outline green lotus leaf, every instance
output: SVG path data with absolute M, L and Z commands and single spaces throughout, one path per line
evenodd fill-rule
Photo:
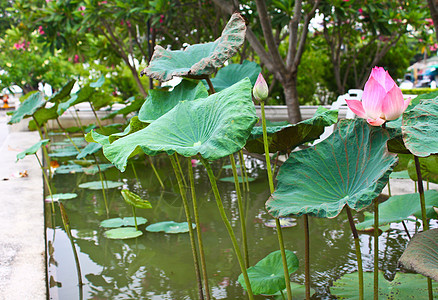
M 55 152 L 49 153 L 49 157 L 59 158 L 64 157 L 76 156 L 80 153 L 75 149 L 57 149 Z
M 296 147 L 304 143 L 312 141 L 320 137 L 326 127 L 336 123 L 338 119 L 338 112 L 335 110 L 329 110 L 320 106 L 314 116 L 310 119 L 294 124 L 267 127 L 268 140 L 269 146 L 269 152 L 272 153 L 279 151 L 283 151 L 292 150 Z M 249 152 L 256 153 L 264 153 L 263 134 L 262 126 L 258 126 L 253 128 L 253 129 L 245 147 Z
M 126 117 L 128 114 L 133 113 L 139 111 L 139 110 L 145 101 L 145 99 L 141 98 L 136 98 L 132 96 L 125 101 L 128 102 L 126 106 L 118 110 L 112 112 L 102 118 L 102 120 L 114 118 L 117 115 L 122 115 Z
M 147 219 L 142 217 L 136 217 L 136 220 L 132 217 L 126 217 L 124 218 L 114 218 L 105 220 L 101 222 L 100 221 L 100 226 L 106 228 L 117 228 L 122 227 L 135 226 L 135 220 L 136 222 L 137 220 L 137 225 L 142 225 L 147 223 Z
M 84 167 L 88 167 L 92 165 L 95 161 L 93 160 L 87 160 L 82 159 L 78 160 L 72 160 L 68 162 L 71 162 L 77 165 Z
M 152 208 L 152 206 L 149 201 L 142 199 L 141 197 L 134 193 L 126 189 L 124 189 L 120 191 L 125 201 L 126 202 L 130 205 L 131 205 L 137 208 L 143 209 L 147 209 Z
M 265 294 L 273 294 L 286 288 L 284 272 L 280 249 L 269 254 L 254 266 L 247 269 L 247 271 L 251 285 L 252 290 L 254 295 Z M 286 249 L 286 257 L 289 274 L 293 273 L 298 269 L 299 263 L 298 259 L 292 251 Z M 238 281 L 246 291 L 246 285 L 242 274 L 239 274 Z
M 87 156 L 95 153 L 102 149 L 102 145 L 92 142 L 93 143 L 89 143 L 85 148 L 84 147 L 81 151 L 77 156 L 76 158 L 79 159 L 85 158 Z
M 231 64 L 224 67 L 219 70 L 214 78 L 210 79 L 216 92 L 222 91 L 222 90 L 231 86 L 246 77 L 249 77 L 252 85 L 254 86 L 258 76 L 261 71 L 261 67 L 256 63 L 245 60 L 242 64 Z
M 135 116 L 130 119 L 130 122 L 123 132 L 116 133 L 112 134 L 108 137 L 108 141 L 111 143 L 120 138 L 128 135 L 138 131 L 145 128 L 150 124 L 146 123 L 139 120 L 138 116 Z
M 68 174 L 79 173 L 83 172 L 83 168 L 81 166 L 74 164 L 70 165 L 62 165 L 55 169 L 55 174 Z
M 424 276 L 417 274 L 397 273 L 393 281 L 387 281 L 384 277 L 383 272 L 379 272 L 379 294 L 378 292 L 379 299 L 391 299 L 395 300 L 402 299 L 428 299 L 427 279 Z M 359 299 L 358 278 L 358 272 L 347 274 L 335 281 L 330 289 L 332 295 L 335 295 L 339 299 Z M 373 284 L 374 276 L 373 272 L 364 272 L 364 299 L 373 299 Z M 434 284 L 433 286 L 434 294 L 438 293 L 438 287 Z
M 405 268 L 409 269 L 428 277 L 438 282 L 438 249 L 437 245 L 438 239 L 438 230 L 437 228 L 418 233 L 413 236 L 399 260 Z
M 380 193 L 388 181 L 389 176 L 397 161 L 397 156 L 388 152 L 385 145 L 391 135 L 385 129 L 370 126 L 362 118 L 353 120 L 341 120 L 337 129 L 325 140 L 310 148 L 292 153 L 285 163 L 281 167 L 277 177 L 278 181 L 277 188 L 266 204 L 269 213 L 275 217 L 298 216 L 306 214 L 318 217 L 332 218 L 337 216 L 345 205 L 359 211 L 367 207 Z
M 391 179 L 410 179 L 410 178 L 409 174 L 407 170 L 402 170 L 404 171 L 393 172 L 391 173 L 390 178 Z
M 215 160 L 234 153 L 242 148 L 252 128 L 257 121 L 255 110 L 251 96 L 251 85 L 249 79 L 247 78 L 227 89 L 203 99 L 181 102 L 173 109 L 143 129 L 104 146 L 104 154 L 119 170 L 124 171 L 128 159 L 135 151 L 140 149 L 149 156 L 164 152 L 170 155 L 176 152 L 183 156 L 190 157 L 199 154 L 206 159 Z
M 93 130 L 89 132 L 88 132 L 86 136 L 85 137 L 86 141 L 90 143 L 93 142 L 102 145 L 110 144 L 109 140 L 109 136 L 108 136 L 101 134 L 98 133 Z
M 55 103 L 61 101 L 65 98 L 69 96 L 71 91 L 73 88 L 76 82 L 76 80 L 70 80 L 67 84 L 62 87 L 59 91 L 51 96 L 47 101 Z
M 57 112 L 60 117 L 69 107 L 70 107 L 75 105 L 89 100 L 91 96 L 95 91 L 94 88 L 93 88 L 88 85 L 86 85 L 77 92 L 75 94 L 71 95 L 70 99 L 66 101 L 59 104 Z
M 400 222 L 407 219 L 411 215 L 421 218 L 421 213 L 420 198 L 418 193 L 411 194 L 397 195 L 391 197 L 379 205 L 379 226 Z M 433 209 L 433 206 L 438 206 L 438 191 L 430 190 L 425 192 L 426 206 L 429 218 L 435 218 L 438 216 Z M 365 230 L 374 226 L 374 215 L 372 212 L 368 219 L 356 225 L 357 230 Z
M 50 139 L 43 139 L 45 140 L 41 140 L 25 150 L 17 154 L 16 158 L 16 162 L 17 161 L 24 158 L 25 156 L 30 155 L 36 154 L 37 151 L 43 146 L 47 145 L 50 141 Z
M 294 300 L 298 300 L 305 299 L 306 297 L 306 290 L 305 286 L 291 281 L 290 286 L 291 284 L 292 298 Z M 284 300 L 284 299 L 283 295 L 287 295 L 287 290 L 285 289 L 282 291 L 280 291 L 272 295 L 265 295 L 268 296 L 274 296 L 274 300 Z M 315 290 L 311 288 L 310 291 L 311 295 L 315 293 Z
M 151 232 L 157 232 L 174 233 L 172 234 L 181 233 L 185 233 L 189 231 L 188 223 L 187 222 L 183 222 L 179 223 L 172 221 L 165 221 L 163 222 L 155 223 L 148 226 L 147 226 L 145 230 Z M 196 225 L 192 223 L 192 228 L 196 228 Z
M 101 171 L 102 172 L 114 166 L 113 164 L 99 164 L 99 166 L 95 165 L 93 165 L 83 168 L 83 170 L 86 175 L 94 175 L 100 172 L 98 171 Z
M 234 183 L 234 177 L 222 177 L 224 178 L 220 178 L 219 181 L 226 182 Z M 244 182 L 244 178 L 243 178 L 240 176 L 238 176 L 238 182 L 240 183 Z M 253 178 L 248 178 L 248 182 L 252 182 L 256 180 Z
M 103 85 L 105 81 L 105 77 L 103 75 L 95 82 L 93 82 L 89 84 L 91 86 L 89 87 L 95 88 L 99 88 Z
M 8 124 L 12 124 L 20 122 L 24 118 L 32 116 L 37 110 L 45 105 L 46 101 L 42 92 L 36 92 L 26 99 L 18 108 L 12 115 L 10 120 L 9 120 Z
M 422 178 L 423 181 L 427 181 L 435 183 L 438 183 L 438 155 L 430 155 L 432 156 L 422 158 L 421 156 L 419 159 L 420 167 Z M 415 160 L 410 160 L 407 167 L 408 173 L 410 178 L 415 181 L 418 181 L 417 176 L 415 164 Z
M 196 83 L 189 80 L 182 80 L 172 91 L 162 90 L 149 90 L 149 94 L 139 112 L 138 117 L 140 121 L 151 123 L 172 109 L 181 101 L 188 101 L 208 97 L 208 92 L 204 85 L 200 82 Z
M 102 189 L 102 183 L 99 181 L 94 181 L 90 182 L 84 183 L 78 185 L 79 188 L 85 188 L 93 190 L 97 190 Z M 124 183 L 120 182 L 108 181 L 104 181 L 104 185 L 105 189 L 116 188 L 124 185 L 122 184 Z
M 221 168 L 226 169 L 232 169 L 232 165 L 225 165 Z M 240 167 L 240 165 L 236 165 L 236 168 L 239 169 Z
M 403 114 L 403 123 L 402 128 L 403 138 L 406 148 L 410 150 L 411 153 L 419 157 L 425 157 L 438 152 L 438 97 L 431 99 L 425 99 L 423 100 L 411 110 Z
M 122 228 L 118 228 L 109 230 L 105 232 L 105 237 L 106 237 L 110 239 L 128 239 L 135 238 L 140 236 L 144 233 L 138 230 L 137 230 L 133 227 L 126 227 Z
M 77 194 L 75 193 L 60 193 L 56 194 L 53 194 L 51 197 L 50 195 L 45 198 L 45 201 L 52 201 L 52 197 L 53 199 L 53 201 L 58 202 L 56 201 L 62 200 L 66 200 L 73 199 L 77 197 Z
M 217 68 L 222 67 L 227 60 L 236 54 L 238 49 L 244 42 L 246 30 L 245 19 L 238 13 L 234 13 L 223 31 L 221 36 L 216 41 L 208 43 L 189 46 L 184 50 L 169 51 L 158 45 L 155 47 L 153 56 L 148 67 L 141 72 L 142 75 L 146 75 L 160 81 L 167 81 L 171 79 L 175 76 L 184 76 L 194 78 L 201 78 L 214 73 Z

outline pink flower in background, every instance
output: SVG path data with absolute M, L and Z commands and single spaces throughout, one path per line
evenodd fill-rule
M 120 23 L 121 26 L 125 25 L 124 24 L 124 20 L 121 20 Z
M 38 31 L 40 35 L 46 34 L 45 33 L 42 26 L 39 26 Z
M 191 161 L 192 167 L 196 167 L 198 162 L 199 161 L 195 159 L 191 159 Z
M 79 6 L 78 11 L 83 11 L 87 8 L 85 6 Z
M 74 63 L 78 63 L 79 61 L 79 56 L 76 54 L 75 53 L 74 59 Z
M 102 1 L 98 3 L 98 5 L 105 4 L 107 4 L 107 1 Z
M 130 24 L 129 20 L 127 20 L 126 23 L 129 28 L 131 28 L 131 22 Z
M 160 15 L 159 23 L 163 23 L 164 21 L 164 15 L 162 15 L 164 14 Z
M 391 77 L 388 72 L 381 67 L 373 68 L 370 76 L 365 86 L 362 98 L 362 101 L 356 100 L 346 100 L 348 107 L 357 115 L 361 118 L 367 119 L 367 121 L 370 125 L 379 126 L 387 121 L 398 119 L 406 109 L 409 104 L 411 99 L 404 100 L 402 92 Z
M 363 14 L 363 9 L 361 8 L 359 8 L 358 12 L 361 14 Z

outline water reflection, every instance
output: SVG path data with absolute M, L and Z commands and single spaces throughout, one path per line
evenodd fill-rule
M 99 223 L 107 218 L 102 192 L 76 188 L 78 184 L 99 179 L 98 175 L 90 176 L 82 174 L 54 175 L 55 193 L 72 192 L 78 193 L 78 198 L 64 201 L 79 254 L 84 283 L 84 299 L 197 299 L 197 291 L 188 233 L 175 235 L 145 232 L 144 236 L 131 240 L 110 240 L 104 237 L 104 229 L 99 227 Z M 240 271 L 230 240 L 217 210 L 216 203 L 209 187 L 208 177 L 201 166 L 197 166 L 194 173 L 197 183 L 196 190 L 198 199 L 208 273 L 213 296 L 217 299 L 242 299 L 243 291 L 237 281 Z M 332 282 L 344 274 L 356 271 L 355 251 L 346 215 L 343 211 L 336 219 L 309 218 L 311 255 L 311 283 L 316 292 L 315 299 L 335 299 L 328 290 Z M 127 171 L 121 175 L 115 168 L 105 171 L 105 179 L 124 182 L 125 187 L 150 201 L 154 208 L 147 210 L 137 210 L 137 215 L 148 219 L 148 224 L 171 220 L 183 222 L 185 218 L 175 178 L 166 174 L 173 174 L 166 157 L 154 160 L 167 189 L 163 192 L 149 165 L 141 161 L 134 161 L 135 172 L 140 181 L 135 180 L 133 166 L 128 166 Z M 270 219 L 263 206 L 269 195 L 265 172 L 261 161 L 247 158 L 246 165 L 250 177 L 257 179 L 250 184 L 250 192 L 244 193 L 245 211 L 248 228 L 250 264 L 254 264 L 271 252 L 278 249 L 278 240 L 274 229 L 263 224 Z M 51 299 L 78 299 L 78 288 L 72 251 L 67 237 L 62 227 L 59 212 L 52 218 L 47 208 L 48 263 Z M 397 261 L 407 242 L 407 236 L 399 229 L 394 227 L 391 231 L 383 233 L 380 239 L 380 267 L 390 280 L 397 270 Z M 283 229 L 286 248 L 295 252 L 299 259 L 301 267 L 292 276 L 292 280 L 304 284 L 304 238 L 302 218 L 297 218 L 295 227 Z M 233 184 L 218 182 L 224 204 L 237 236 L 241 236 L 237 212 L 237 202 Z M 107 192 L 110 213 L 109 218 L 132 216 L 131 208 L 124 203 L 118 188 Z M 372 236 L 361 234 L 361 243 L 364 259 L 364 270 L 372 270 Z M 225 162 L 219 161 L 214 163 L 215 172 L 222 177 L 232 176 L 231 170 L 220 168 Z M 355 218 L 364 218 L 360 213 Z M 139 228 L 144 231 L 144 225 Z

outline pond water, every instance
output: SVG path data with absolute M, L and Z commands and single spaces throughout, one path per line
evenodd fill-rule
M 55 216 L 51 214 L 50 203 L 46 203 L 46 223 L 49 290 L 51 299 L 197 299 L 197 290 L 188 233 L 178 234 L 152 233 L 144 231 L 145 225 L 139 227 L 145 234 L 137 238 L 128 240 L 109 240 L 104 235 L 105 229 L 99 226 L 100 222 L 108 218 L 132 216 L 132 210 L 124 201 L 118 187 L 107 191 L 110 213 L 107 217 L 101 190 L 92 190 L 77 188 L 80 183 L 99 180 L 99 175 L 75 174 L 55 174 L 52 181 L 54 193 L 78 193 L 78 198 L 63 201 L 70 223 L 79 258 L 84 285 L 81 289 L 78 285 L 76 268 L 71 245 L 62 225 L 58 205 Z M 237 280 L 240 270 L 227 232 L 221 220 L 204 167 L 200 165 L 194 168 L 198 201 L 211 292 L 215 299 L 245 299 L 244 292 Z M 355 250 L 346 214 L 344 210 L 336 219 L 309 218 L 310 236 L 311 284 L 315 292 L 314 299 L 334 299 L 329 288 L 332 282 L 344 274 L 356 271 Z M 150 201 L 153 209 L 136 209 L 137 215 L 148 220 L 147 225 L 162 221 L 185 222 L 185 216 L 176 181 L 169 161 L 165 156 L 153 158 L 165 185 L 166 190 L 162 190 L 149 164 L 142 160 L 134 160 L 123 174 L 113 167 L 105 171 L 105 179 L 123 182 L 124 187 Z M 250 185 L 250 192 L 243 193 L 246 210 L 250 264 L 253 265 L 272 251 L 278 250 L 278 242 L 275 229 L 264 225 L 271 219 L 264 208 L 269 192 L 264 164 L 257 159 L 246 157 L 246 164 L 250 177 L 255 179 Z M 380 268 L 388 279 L 392 279 L 398 269 L 397 261 L 409 240 L 401 227 L 396 224 L 380 236 Z M 299 257 L 300 267 L 291 277 L 294 282 L 304 284 L 304 245 L 303 218 L 296 218 L 294 227 L 283 229 L 286 248 L 294 252 Z M 237 197 L 232 183 L 218 182 L 223 202 L 237 236 L 240 237 L 240 225 L 237 213 Z M 373 237 L 362 233 L 361 244 L 365 271 L 373 271 Z M 228 160 L 213 162 L 215 173 L 222 177 L 232 176 L 231 170 L 221 168 L 225 164 L 229 164 Z M 355 214 L 356 220 L 363 221 L 363 214 Z M 185 160 L 181 159 L 182 166 L 186 166 Z M 139 179 L 135 178 L 133 166 Z M 412 231 L 414 223 L 410 223 Z

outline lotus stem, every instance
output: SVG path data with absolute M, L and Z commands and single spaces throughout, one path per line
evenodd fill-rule
M 136 213 L 135 206 L 131 205 L 134 219 L 135 225 L 136 230 L 138 231 L 138 226 L 136 217 Z
M 178 169 L 177 163 L 175 158 L 176 154 L 173 156 L 169 156 L 178 184 L 183 203 L 185 213 L 188 225 L 190 240 L 191 245 L 197 283 L 198 287 L 199 299 L 203 300 L 204 296 L 202 286 L 201 276 L 199 266 L 197 250 L 192 225 L 190 212 L 188 202 L 186 195 L 186 187 L 183 183 L 182 179 L 182 175 L 179 168 Z
M 199 251 L 203 278 L 204 284 L 204 290 L 206 298 L 208 300 L 210 299 L 210 291 L 209 287 L 207 270 L 202 237 L 202 232 L 200 224 L 199 213 L 196 194 L 192 162 L 191 164 L 191 160 L 187 160 L 188 164 L 189 178 L 190 182 L 193 207 L 197 234 Z
M 264 101 L 261 101 L 262 131 L 263 129 L 263 140 L 265 153 L 266 163 L 270 193 L 272 194 L 274 191 L 274 186 L 271 166 L 269 152 L 269 147 L 267 139 L 266 119 L 265 114 L 265 105 Z M 282 234 L 282 230 L 279 219 L 275 218 L 276 222 L 276 226 L 278 239 L 282 258 L 286 287 L 287 290 L 288 300 L 292 300 L 292 293 L 290 283 L 290 278 L 288 269 L 284 243 Z
M 58 125 L 63 132 L 67 137 L 71 143 L 75 148 L 79 153 L 80 151 L 80 150 L 76 144 L 74 142 L 67 131 L 64 129 L 60 122 L 58 116 L 56 119 Z
M 243 275 L 246 286 L 249 299 L 254 299 L 252 291 L 251 285 L 240 249 L 236 238 L 231 225 L 226 215 L 217 185 L 217 183 L 211 167 L 208 161 L 201 157 L 201 161 L 205 168 L 206 168 L 211 185 L 220 214 L 228 232 L 233 245 L 234 250 L 236 255 Z
M 141 186 L 141 183 L 137 175 L 136 169 L 133 162 L 131 160 L 131 165 L 134 175 L 135 178 L 139 185 Z
M 241 171 L 244 176 L 245 181 L 246 185 L 246 188 L 249 193 L 250 190 L 248 176 L 247 169 L 245 164 L 245 160 L 243 155 L 243 151 L 241 149 L 239 152 L 239 159 L 241 167 L 242 170 L 243 167 L 243 171 L 241 170 Z M 245 187 L 245 186 L 243 183 L 243 187 Z M 245 192 L 245 188 L 243 189 Z
M 309 228 L 308 215 L 304 213 L 303 219 L 304 217 L 304 222 L 305 242 L 305 289 L 306 299 L 310 299 L 310 243 Z
M 39 164 L 42 171 L 44 180 L 48 189 L 48 191 L 50 195 L 51 199 L 52 212 L 54 215 L 55 211 L 53 195 L 47 175 L 39 158 L 37 154 L 35 152 L 35 156 Z
M 182 180 L 184 184 L 187 187 L 188 186 L 185 178 L 182 169 L 178 156 L 175 155 L 175 159 L 180 173 L 182 178 Z
M 423 231 L 425 231 L 429 230 L 429 224 L 427 219 L 426 208 L 425 198 L 424 191 L 423 183 L 420 164 L 419 159 L 416 155 L 414 155 L 414 159 L 417 177 L 418 191 L 419 192 L 421 209 L 423 225 Z M 428 286 L 428 291 L 429 299 L 433 299 L 432 281 L 428 276 L 427 280 Z
M 411 236 L 405 222 L 403 221 L 405 220 L 402 220 L 402 224 L 407 235 L 410 240 L 411 238 Z
M 79 116 L 78 111 L 75 106 L 73 106 L 76 116 L 75 120 L 78 125 L 79 123 L 79 127 L 84 136 L 86 135 L 85 131 L 84 130 L 83 125 L 81 121 Z M 73 117 L 73 112 L 72 115 Z
M 378 198 L 375 198 L 374 201 L 374 300 L 378 300 L 378 290 L 379 292 L 378 283 L 378 274 L 379 246 L 379 214 L 378 207 L 379 203 Z
M 81 299 L 82 297 L 82 288 L 83 284 L 82 279 L 80 264 L 78 256 L 76 249 L 71 232 L 71 230 L 69 220 L 65 209 L 62 203 L 59 202 L 59 205 L 61 214 L 61 218 L 66 232 L 71 244 L 76 266 L 77 272 L 80 297 Z
M 363 274 L 362 259 L 360 247 L 360 242 L 358 234 L 355 225 L 351 212 L 351 209 L 350 209 L 347 204 L 346 209 L 346 210 L 351 230 L 354 238 L 356 253 L 356 257 L 358 266 L 359 294 L 359 300 L 363 300 L 364 298 L 364 291 Z
M 49 173 L 49 176 L 51 176 L 50 162 L 50 158 L 48 154 L 46 146 L 42 146 L 43 156 L 46 162 L 49 167 L 47 168 Z M 39 134 L 41 140 L 45 139 L 44 138 L 44 136 L 41 130 L 41 126 L 40 125 L 34 116 L 33 114 L 32 117 L 36 125 L 37 130 Z M 44 166 L 42 164 L 42 170 L 44 170 Z
M 245 263 L 245 267 L 248 268 L 250 267 L 249 263 L 248 246 L 247 240 L 246 223 L 244 208 L 240 189 L 240 185 L 238 180 L 237 169 L 235 161 L 234 156 L 232 153 L 231 155 L 229 155 L 232 167 L 233 174 L 236 191 L 237 196 L 240 219 L 242 235 L 243 252 L 244 256 Z
M 145 156 L 147 156 L 154 173 L 162 188 L 163 189 L 164 189 L 164 185 L 159 175 L 157 170 L 154 165 L 151 157 L 147 155 Z
M 387 183 L 388 191 L 388 196 L 391 197 L 392 196 L 391 191 L 390 182 L 388 179 L 388 185 Z
M 211 81 L 209 77 L 210 76 L 206 76 L 205 80 L 206 80 L 209 87 L 210 95 L 215 93 L 215 90 Z
M 98 116 L 97 115 L 97 114 L 91 101 L 89 101 L 90 106 L 95 117 L 100 129 L 101 129 L 103 135 L 104 133 L 105 135 L 105 130 Z
M 104 181 L 103 175 L 98 162 L 95 154 L 93 154 L 93 157 L 95 161 L 96 165 L 98 169 L 99 176 L 102 188 L 102 192 L 104 200 L 105 207 L 107 215 L 108 218 L 109 216 L 109 210 L 108 203 L 106 195 L 106 191 Z

